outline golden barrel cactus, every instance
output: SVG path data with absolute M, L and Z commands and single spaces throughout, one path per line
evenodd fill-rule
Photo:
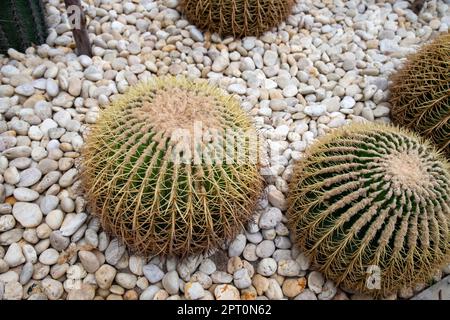
M 450 164 L 432 145 L 410 132 L 390 126 L 374 124 L 364 125 L 354 124 L 335 131 L 321 138 L 307 151 L 305 156 L 296 166 L 290 186 L 288 222 L 296 243 L 326 277 L 335 281 L 344 288 L 378 297 L 397 292 L 399 289 L 430 280 L 436 270 L 450 260 Z
M 224 36 L 231 36 L 239 37 L 252 36 L 257 36 L 270 29 L 277 26 L 289 16 L 296 0 L 181 0 L 181 7 L 188 20 L 202 30 L 207 30 L 211 32 L 216 32 Z
M 450 158 L 450 33 L 443 33 L 430 43 L 419 49 L 417 53 L 410 56 L 402 69 L 393 75 L 392 80 L 390 102 L 392 106 L 391 115 L 394 123 L 409 128 L 430 139 Z
M 119 237 L 131 250 L 139 253 L 183 256 L 210 251 L 225 241 L 234 237 L 251 217 L 263 185 L 258 166 L 259 151 L 256 131 L 236 100 L 204 82 L 188 80 L 184 78 L 157 78 L 132 88 L 101 113 L 99 119 L 88 134 L 82 158 L 82 178 L 93 212 L 100 217 L 104 229 Z

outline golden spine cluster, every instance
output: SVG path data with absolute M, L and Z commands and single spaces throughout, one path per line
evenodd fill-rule
M 436 270 L 450 259 L 450 181 L 449 164 L 435 148 L 412 133 L 392 126 L 367 124 L 347 126 L 323 137 L 310 148 L 303 159 L 297 164 L 290 186 L 288 217 L 290 229 L 299 248 L 308 255 L 319 270 L 328 278 L 334 280 L 345 288 L 378 296 L 394 293 L 401 288 L 428 281 Z M 368 283 L 372 270 L 379 270 L 379 287 L 374 283 Z

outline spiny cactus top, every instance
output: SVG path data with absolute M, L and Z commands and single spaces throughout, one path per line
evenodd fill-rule
M 392 293 L 403 287 L 430 280 L 434 271 L 450 259 L 450 165 L 433 146 L 413 134 L 394 127 L 371 124 L 367 125 L 353 125 L 334 131 L 316 142 L 297 165 L 290 186 L 288 220 L 296 242 L 325 276 L 339 283 L 345 288 L 378 296 Z
M 182 0 L 181 5 L 183 12 L 191 22 L 201 29 L 219 33 L 220 35 L 227 36 L 231 35 L 236 37 L 253 36 L 257 36 L 270 29 L 277 26 L 288 17 L 296 0 Z
M 40 44 L 44 43 L 47 36 L 47 28 L 45 18 L 45 9 L 42 0 L 12 0 L 8 1 L 2 1 L 0 11 L 0 53 L 5 53 L 10 47 L 18 50 L 23 51 L 32 44 Z
M 392 118 L 395 123 L 409 128 L 432 140 L 450 158 L 450 33 L 444 33 L 428 44 L 422 47 L 417 53 L 410 56 L 402 69 L 393 76 L 393 83 L 390 89 L 391 94 L 390 101 L 392 105 Z
M 88 135 L 82 161 L 83 171 L 82 177 L 93 211 L 99 215 L 105 229 L 120 237 L 134 252 L 183 256 L 204 252 L 233 237 L 251 217 L 262 187 L 262 179 L 259 174 L 257 137 L 254 128 L 236 100 L 204 82 L 189 81 L 184 78 L 161 78 L 133 87 L 104 111 Z

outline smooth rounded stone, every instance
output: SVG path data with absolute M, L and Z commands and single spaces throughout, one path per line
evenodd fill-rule
M 322 288 L 325 282 L 325 280 L 323 276 L 320 272 L 314 271 L 313 271 L 308 275 L 307 280 L 308 278 L 308 288 L 314 292 L 314 293 L 318 294 L 322 292 Z
M 151 285 L 144 290 L 139 297 L 139 300 L 153 300 L 157 292 L 161 290 L 160 287 L 159 287 L 155 285 Z
M 15 242 L 17 242 L 21 239 L 24 232 L 25 231 L 21 228 L 14 228 L 16 229 L 9 230 L 5 232 L 0 233 L 0 245 L 5 246 L 9 245 Z
M 20 85 L 15 88 L 15 92 L 20 95 L 26 96 L 27 97 L 31 96 L 35 93 L 35 89 L 31 83 L 25 83 Z
M 2 152 L 2 155 L 9 159 L 9 160 L 21 157 L 30 157 L 32 150 L 30 147 L 26 146 L 17 146 L 8 149 Z
M 30 202 L 35 200 L 39 198 L 39 193 L 36 192 L 36 191 L 26 188 L 21 187 L 14 189 L 14 190 L 13 194 L 16 199 L 17 200 L 23 202 Z
M 229 64 L 229 60 L 227 57 L 220 55 L 215 58 L 211 68 L 213 72 L 221 72 L 225 70 L 228 66 Z
M 20 274 L 19 278 L 19 282 L 23 285 L 25 285 L 31 279 L 33 274 L 34 268 L 33 264 L 29 262 L 27 262 L 23 267 Z
M 164 276 L 164 273 L 157 265 L 153 264 L 148 264 L 143 267 L 143 271 L 144 275 L 148 280 L 151 283 L 156 283 L 162 280 Z
M 65 263 L 61 264 L 57 264 L 52 266 L 50 270 L 50 274 L 54 279 L 58 279 L 65 275 L 68 269 L 69 269 L 69 265 L 68 263 Z
M 100 265 L 96 255 L 89 251 L 81 250 L 78 252 L 78 256 L 85 270 L 89 273 L 94 273 L 99 269 Z
M 3 65 L 0 70 L 0 71 L 4 76 L 9 78 L 15 76 L 13 75 L 18 75 L 20 74 L 20 70 L 15 67 L 11 65 Z
M 59 86 L 57 82 L 53 79 L 47 79 L 46 84 L 46 90 L 48 94 L 50 97 L 54 97 L 58 95 L 59 91 Z
M 9 265 L 2 259 L 0 259 L 0 274 L 2 274 L 8 271 L 9 269 Z
M 261 232 L 258 231 L 253 233 L 247 232 L 246 233 L 246 237 L 248 241 L 254 244 L 258 244 L 259 243 L 263 240 L 263 236 L 262 236 Z M 259 227 L 258 228 L 259 230 Z
M 25 229 L 27 230 L 23 231 L 23 239 L 32 244 L 37 244 L 39 240 L 37 233 L 35 228 L 31 228 L 29 229 Z
M 309 289 L 305 289 L 304 291 L 299 294 L 299 295 L 294 298 L 294 300 L 317 300 L 317 298 L 313 291 L 312 291 Z
M 291 84 L 289 85 L 287 85 L 282 91 L 283 96 L 287 98 L 296 96 L 298 92 L 298 90 L 296 86 Z
M 36 233 L 40 240 L 41 239 L 48 239 L 52 231 L 52 229 L 45 223 L 41 223 L 36 229 Z
M 14 282 L 19 280 L 19 277 L 18 273 L 11 270 L 0 274 L 0 282 L 6 283 L 10 282 Z
M 4 232 L 13 229 L 16 223 L 16 220 L 15 220 L 13 215 L 7 214 L 8 215 L 4 215 L 0 216 L 0 232 Z
M 267 240 L 265 240 L 263 241 L 257 245 L 256 250 L 256 255 L 261 258 L 267 258 L 271 256 L 275 250 L 275 245 L 273 241 Z
M 34 264 L 34 270 L 33 274 L 32 279 L 36 280 L 40 280 L 46 277 L 49 273 L 50 267 L 41 263 L 37 262 L 39 263 Z
M 204 290 L 202 286 L 199 282 L 187 282 L 184 287 L 184 291 L 186 299 L 191 300 L 197 300 L 203 298 L 205 294 Z
M 56 209 L 59 203 L 59 198 L 53 195 L 48 195 L 44 197 L 43 197 L 40 203 L 40 208 L 44 215 L 45 215 L 49 214 L 52 210 Z
M 341 108 L 344 109 L 350 109 L 354 107 L 356 103 L 355 99 L 353 97 L 349 96 L 346 96 L 342 99 L 341 104 Z
M 74 289 L 69 291 L 67 296 L 67 300 L 93 300 L 95 296 L 95 287 L 91 285 L 82 283 L 80 289 Z
M 116 275 L 116 269 L 111 266 L 107 264 L 103 264 L 95 273 L 95 278 L 98 285 L 101 289 L 108 289 L 111 287 L 112 283 L 113 282 Z
M 179 289 L 179 277 L 177 272 L 175 271 L 169 271 L 169 272 L 165 274 L 162 280 L 162 284 L 164 288 L 169 294 L 174 295 L 172 294 L 177 294 Z
M 301 252 L 296 258 L 297 263 L 299 264 L 300 270 L 305 271 L 309 269 L 310 265 L 310 260 L 305 254 Z
M 293 298 L 301 293 L 305 289 L 306 285 L 306 280 L 303 276 L 302 278 L 292 278 L 286 279 L 283 283 L 282 288 L 283 294 L 289 298 Z
M 22 252 L 27 262 L 36 263 L 37 261 L 37 254 L 33 246 L 29 244 L 24 244 L 22 247 Z
M 47 173 L 41 180 L 39 184 L 34 188 L 34 190 L 40 193 L 41 193 L 46 190 L 50 187 L 57 183 L 60 177 L 61 177 L 61 173 L 57 171 L 52 171 L 48 173 Z
M 267 66 L 272 66 L 276 65 L 278 60 L 278 53 L 270 50 L 266 50 L 263 57 L 264 64 Z
M 85 233 L 85 239 L 86 243 L 90 245 L 95 248 L 98 247 L 99 243 L 99 238 L 96 231 L 92 229 L 88 228 Z
M 63 285 L 58 281 L 50 278 L 46 278 L 41 281 L 41 285 L 43 289 L 45 294 L 49 300 L 57 300 L 61 298 L 64 292 L 64 290 Z
M 60 210 L 51 210 L 47 215 L 45 219 L 45 221 L 50 228 L 54 230 L 55 230 L 59 229 L 63 221 L 64 217 L 64 213 Z
M 61 127 L 65 127 L 70 120 L 71 120 L 71 116 L 69 112 L 65 110 L 61 110 L 59 111 L 53 115 L 53 120 L 57 122 Z
M 12 243 L 9 247 L 3 259 L 9 266 L 10 267 L 15 267 L 25 262 L 26 260 L 22 252 L 22 249 L 19 244 L 15 243 Z
M 84 71 L 85 78 L 88 80 L 90 80 L 95 82 L 101 80 L 103 77 L 103 70 L 98 67 L 99 66 L 91 65 Z M 118 22 L 116 21 L 112 23 L 115 24 L 113 23 Z
M 58 163 L 58 167 L 60 171 L 66 171 L 70 169 L 74 164 L 74 159 L 70 158 L 64 158 L 66 157 L 59 159 Z M 59 180 L 59 177 L 58 178 Z
M 229 257 L 240 256 L 244 249 L 246 244 L 246 239 L 245 235 L 241 234 L 239 234 L 230 244 L 228 249 L 228 253 Z
M 236 270 L 233 274 L 234 284 L 238 289 L 242 289 L 247 288 L 251 285 L 252 282 L 248 272 L 247 269 L 243 268 L 242 269 Z
M 373 111 L 373 113 L 374 117 L 378 118 L 388 116 L 390 112 L 390 109 L 387 107 L 382 105 L 378 105 Z
M 10 214 L 12 212 L 12 208 L 11 204 L 7 203 L 0 203 L 0 214 Z
M 78 170 L 74 168 L 70 169 L 63 174 L 59 180 L 59 185 L 63 188 L 68 187 L 73 184 L 74 180 L 78 173 Z
M 211 278 L 214 284 L 215 283 L 231 283 L 233 279 L 232 275 L 222 271 L 216 271 L 211 274 Z
M 275 250 L 272 256 L 272 258 L 276 260 L 278 262 L 282 260 L 288 260 L 292 259 L 291 250 L 283 249 L 278 249 L 276 250 Z
M 272 207 L 262 213 L 259 220 L 258 224 L 261 229 L 271 229 L 273 228 L 281 221 L 282 217 L 282 213 L 280 209 Z
M 314 105 L 309 105 L 304 108 L 303 112 L 307 115 L 311 117 L 319 117 L 323 115 L 327 112 L 327 108 L 325 105 L 321 104 L 318 104 Z
M 135 286 L 137 281 L 137 277 L 133 274 L 127 273 L 117 273 L 115 279 L 116 282 L 122 287 L 126 289 L 133 289 Z
M 288 237 L 282 236 L 277 236 L 274 240 L 275 246 L 280 249 L 287 249 L 291 248 L 292 245 Z
M 23 294 L 24 294 L 22 285 L 17 281 L 12 281 L 14 282 L 7 282 L 4 287 L 3 299 L 6 300 L 20 300 L 23 298 Z
M 325 284 L 322 289 L 322 292 L 319 294 L 318 295 L 319 300 L 329 300 L 333 299 L 337 292 L 337 289 L 333 281 L 329 280 L 328 279 L 325 283 Z
M 4 174 L 4 178 L 5 182 L 11 185 L 13 185 L 17 184 L 20 180 L 20 176 L 19 172 L 16 167 L 9 167 L 5 170 Z
M 198 270 L 208 275 L 210 275 L 216 271 L 216 266 L 214 262 L 210 259 L 204 259 L 201 263 Z
M 0 152 L 1 152 L 8 149 L 13 147 L 16 145 L 17 141 L 16 137 L 12 136 L 0 136 Z M 5 126 L 5 132 L 7 128 Z
M 252 243 L 248 243 L 244 249 L 243 254 L 244 259 L 251 262 L 258 260 L 258 257 L 256 253 L 256 245 Z
M 57 231 L 53 231 L 50 235 L 49 240 L 50 238 L 50 243 L 51 247 L 58 251 L 62 251 L 66 249 L 69 245 L 70 244 L 70 240 L 68 237 L 64 237 L 59 230 Z
M 247 90 L 246 86 L 238 83 L 234 83 L 236 84 L 232 84 L 227 88 L 230 93 L 234 93 L 242 95 L 245 94 Z
M 107 262 L 112 265 L 116 265 L 119 261 L 125 252 L 126 248 L 123 244 L 119 243 L 119 240 L 115 238 L 115 239 L 111 240 L 105 252 L 106 263 Z
M 267 194 L 267 200 L 268 198 L 270 204 L 277 208 L 281 210 L 286 210 L 287 208 L 287 203 L 286 198 L 285 198 L 283 193 L 273 186 L 269 186 Z M 286 134 L 282 133 L 285 138 L 287 136 L 289 132 L 289 128 L 288 126 L 284 126 L 286 129 Z M 282 126 L 278 127 L 277 126 L 277 131 L 280 127 Z
M 272 258 L 263 258 L 258 264 L 257 268 L 257 272 L 262 275 L 265 276 L 270 276 L 275 273 L 277 269 L 277 265 L 276 261 Z
M 37 204 L 33 203 L 20 202 L 16 202 L 13 207 L 12 213 L 14 217 L 23 227 L 28 228 L 32 228 L 37 226 L 41 223 L 43 216 L 41 210 Z
M 294 260 L 291 259 L 287 260 L 280 260 L 278 263 L 278 267 L 277 272 L 279 275 L 293 277 L 298 275 L 300 271 L 300 267 L 298 263 Z
M 285 99 L 272 99 L 270 102 L 270 109 L 272 109 L 274 111 L 284 111 L 287 109 L 287 105 L 286 101 L 283 100 Z
M 70 213 L 74 211 L 75 209 L 75 203 L 72 199 L 68 197 L 64 197 L 61 201 L 60 205 L 62 210 L 65 212 Z
M 279 300 L 283 298 L 283 293 L 279 283 L 274 279 L 272 278 L 267 281 L 269 281 L 269 285 L 266 291 L 265 290 L 265 295 L 271 300 Z
M 52 265 L 56 263 L 59 257 L 59 255 L 58 251 L 52 248 L 49 248 L 42 252 L 39 256 L 39 262 L 46 265 Z
M 138 276 L 143 275 L 143 268 L 145 260 L 143 257 L 135 255 L 131 255 L 129 259 L 129 266 L 128 266 L 130 270 L 133 274 L 138 275 Z
M 73 214 L 67 214 L 60 228 L 61 234 L 68 237 L 71 236 L 81 227 L 88 217 L 87 214 L 82 212 L 83 213 Z M 108 250 L 107 252 L 107 259 L 108 263 L 110 263 L 108 260 Z
M 239 290 L 235 287 L 231 285 L 227 284 L 222 284 L 215 287 L 214 291 L 214 295 L 217 300 L 240 300 L 240 295 Z

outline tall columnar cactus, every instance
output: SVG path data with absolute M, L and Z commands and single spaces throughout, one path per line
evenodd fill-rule
M 82 160 L 82 177 L 93 212 L 99 215 L 105 229 L 121 238 L 133 251 L 143 253 L 184 256 L 208 251 L 236 235 L 251 217 L 263 185 L 258 166 L 259 148 L 256 131 L 236 100 L 204 82 L 195 82 L 182 78 L 157 78 L 149 82 L 135 86 L 100 114 L 100 118 L 88 134 Z
M 212 32 L 216 32 L 224 36 L 232 35 L 236 37 L 253 36 L 257 36 L 270 29 L 277 26 L 288 17 L 296 0 L 181 0 L 181 4 L 182 10 L 188 19 L 202 30 L 208 30 Z
M 390 89 L 391 93 L 390 101 L 392 105 L 392 118 L 394 123 L 410 128 L 431 140 L 450 157 L 450 33 L 444 33 L 428 44 L 424 46 L 416 53 L 409 57 L 404 67 L 393 76 L 393 83 Z
M 379 296 L 390 294 L 402 288 L 430 280 L 434 271 L 450 260 L 450 164 L 432 145 L 411 133 L 395 127 L 372 125 L 352 125 L 335 131 L 325 136 L 313 145 L 296 167 L 290 186 L 288 221 L 297 244 L 326 277 L 340 283 L 343 288 Z
M 0 53 L 5 53 L 10 47 L 20 51 L 23 51 L 32 44 L 40 44 L 44 43 L 47 36 L 47 28 L 45 18 L 45 10 L 42 0 L 5 0 L 1 2 L 0 17 Z

